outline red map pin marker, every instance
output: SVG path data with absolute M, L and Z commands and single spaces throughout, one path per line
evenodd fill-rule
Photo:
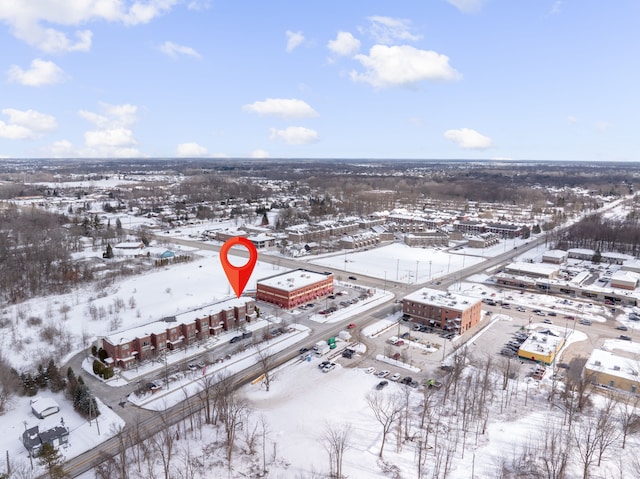
M 220 260 L 226 275 L 238 298 L 242 295 L 255 266 L 258 255 L 255 245 L 249 240 L 243 237 L 233 237 L 225 242 L 220 249 Z M 242 245 L 249 251 L 249 261 L 243 266 L 233 266 L 228 260 L 228 250 L 235 245 Z

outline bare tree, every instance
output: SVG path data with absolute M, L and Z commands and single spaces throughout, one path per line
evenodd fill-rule
M 595 461 L 595 456 L 598 450 L 598 421 L 593 416 L 582 416 L 582 422 L 573 425 L 573 438 L 580 461 L 583 467 L 583 479 L 589 479 L 590 468 Z
M 622 448 L 625 448 L 628 435 L 633 434 L 640 430 L 640 417 L 636 412 L 639 405 L 639 400 L 637 396 L 623 395 L 620 399 L 618 407 L 618 419 L 621 425 L 622 439 Z
M 210 424 L 212 420 L 212 411 L 214 395 L 214 390 L 216 382 L 214 375 L 209 375 L 203 374 L 198 380 L 200 388 L 197 394 L 198 397 L 201 402 L 205 417 L 205 423 Z
M 602 408 L 599 409 L 597 417 L 597 444 L 596 442 L 597 448 L 598 460 L 597 464 L 599 467 L 604 456 L 609 447 L 615 443 L 620 436 L 620 432 L 613 421 L 615 420 L 614 411 L 617 405 L 617 400 L 615 396 L 611 395 L 606 400 Z
M 544 426 L 544 435 L 541 440 L 540 449 L 544 452 L 540 455 L 546 478 L 551 479 L 564 479 L 566 476 L 566 471 L 569 460 L 569 447 L 570 439 L 568 436 L 567 429 L 564 428 L 554 420 L 550 419 Z
M 379 457 L 382 457 L 385 443 L 388 434 L 401 413 L 402 409 L 402 402 L 395 397 L 382 394 L 371 393 L 366 396 L 367 402 L 373 413 L 376 419 L 381 425 L 383 429 L 381 446 L 379 453 Z
M 171 479 L 170 470 L 171 462 L 173 455 L 175 444 L 175 437 L 173 432 L 169 425 L 165 423 L 165 427 L 158 433 L 151 437 L 151 443 L 153 447 L 159 455 L 161 460 L 165 479 Z
M 261 372 L 267 393 L 268 391 L 269 393 L 271 381 L 275 379 L 275 371 L 273 370 L 275 362 L 275 358 L 271 353 L 269 349 L 265 349 L 261 348 L 258 344 L 255 345 L 256 351 L 255 358 L 260 367 Z
M 242 426 L 245 419 L 248 414 L 248 408 L 246 402 L 235 394 L 233 393 L 227 396 L 221 418 L 224 424 L 225 435 L 226 439 L 226 454 L 229 467 L 231 469 L 231 461 L 236 438 L 236 433 Z
M 344 454 L 345 450 L 349 448 L 349 437 L 351 430 L 351 424 L 346 424 L 335 426 L 327 423 L 322 437 L 322 444 L 329 456 L 330 468 L 330 477 L 339 479 L 344 477 L 342 470 Z

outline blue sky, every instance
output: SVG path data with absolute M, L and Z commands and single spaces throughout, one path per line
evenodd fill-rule
M 640 102 L 640 3 L 636 0 L 408 0 L 393 1 L 367 0 L 0 0 L 0 76 L 0 157 L 173 157 L 368 158 L 445 159 L 504 158 L 520 160 L 637 161 Z

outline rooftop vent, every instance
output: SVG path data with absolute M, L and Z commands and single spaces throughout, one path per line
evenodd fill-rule
M 614 371 L 618 371 L 620 370 L 620 366 L 616 365 L 614 365 L 613 369 Z

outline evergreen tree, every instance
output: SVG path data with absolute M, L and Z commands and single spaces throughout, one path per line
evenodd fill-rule
M 116 220 L 116 229 L 118 230 L 122 229 L 122 224 L 120 219 L 118 217 Z
M 113 250 L 110 244 L 111 243 L 108 243 L 106 249 L 106 251 L 103 256 L 104 258 L 109 259 L 113 258 L 114 256 Z
M 54 362 L 53 359 L 50 359 L 46 371 L 46 375 L 47 373 L 49 387 L 52 392 L 57 392 L 63 390 L 65 386 L 65 381 L 61 374 L 59 369 Z
M 65 475 L 62 465 L 64 460 L 59 451 L 52 445 L 48 443 L 44 443 L 37 456 L 39 464 L 45 468 L 49 475 L 50 479 L 62 479 Z

